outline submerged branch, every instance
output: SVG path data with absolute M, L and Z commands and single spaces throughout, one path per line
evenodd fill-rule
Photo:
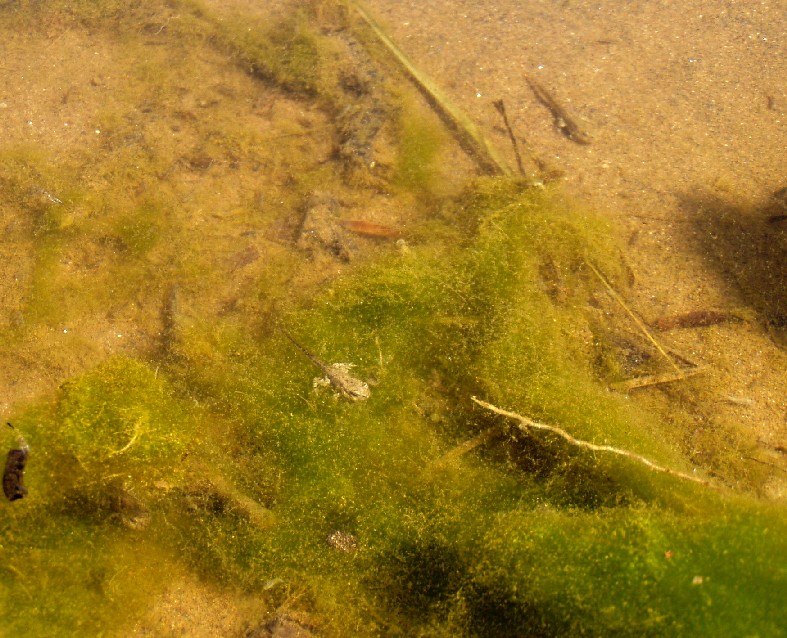
M 504 430 L 500 425 L 495 425 L 486 429 L 471 439 L 467 440 L 453 448 L 433 463 L 432 468 L 441 468 L 461 457 L 480 446 L 503 434 Z
M 612 287 L 600 271 L 588 260 L 584 261 L 601 282 L 607 290 L 610 296 L 622 307 L 646 337 L 658 351 L 670 364 L 679 374 L 683 372 L 653 336 L 643 322 L 628 306 L 622 298 Z
M 403 67 L 420 89 L 445 118 L 450 122 L 459 134 L 461 143 L 470 148 L 481 163 L 490 171 L 505 176 L 510 176 L 511 171 L 492 145 L 487 141 L 478 127 L 454 104 L 450 101 L 446 95 L 427 75 L 420 71 L 372 18 L 357 0 L 349 0 L 349 3 L 390 53 Z
M 610 385 L 611 389 L 624 391 L 685 380 L 696 375 L 705 373 L 707 368 L 698 366 L 693 368 L 688 369 L 677 372 L 669 372 L 656 375 L 649 375 L 612 383 Z
M 555 426 L 539 423 L 513 412 L 504 410 L 474 397 L 470 397 L 475 403 L 499 415 L 519 421 L 521 430 L 534 429 L 546 430 L 558 435 L 572 445 L 595 451 L 607 452 L 627 457 L 633 459 L 655 471 L 665 473 L 677 477 L 706 485 L 710 485 L 706 480 L 658 465 L 644 457 L 628 450 L 605 445 L 601 446 L 577 439 L 561 428 Z

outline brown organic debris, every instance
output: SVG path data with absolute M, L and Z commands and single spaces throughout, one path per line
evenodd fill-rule
M 382 224 L 375 223 L 362 220 L 340 220 L 339 223 L 343 228 L 361 236 L 378 239 L 399 239 L 402 235 L 401 231 L 393 227 Z
M 741 317 L 731 312 L 707 310 L 697 310 L 688 312 L 661 317 L 654 322 L 655 327 L 662 331 L 666 331 L 677 328 L 689 328 L 706 327 L 723 323 L 738 322 L 742 321 Z

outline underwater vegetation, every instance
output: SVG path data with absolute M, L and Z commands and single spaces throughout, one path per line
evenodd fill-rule
M 442 154 L 458 150 L 412 94 L 398 102 L 386 91 L 380 123 L 349 119 L 330 124 L 345 99 L 334 61 L 349 47 L 314 25 L 317 18 L 341 25 L 348 15 L 332 3 L 319 3 L 256 33 L 213 17 L 208 4 L 174 3 L 182 17 L 157 34 L 164 5 L 142 3 L 134 19 L 153 24 L 143 37 L 168 33 L 175 49 L 199 38 L 219 66 L 229 50 L 250 71 L 225 80 L 221 108 L 176 100 L 163 77 L 152 123 L 121 112 L 92 172 L 78 162 L 54 169 L 29 151 L 4 151 L 1 193 L 27 221 L 14 231 L 31 257 L 30 274 L 17 306 L 23 320 L 6 326 L 9 350 L 51 327 L 100 317 L 105 306 L 136 308 L 139 346 L 103 352 L 43 396 L 15 407 L 1 441 L 7 450 L 18 448 L 18 433 L 28 443 L 24 498 L 3 503 L 0 518 L 0 596 L 7 635 L 124 635 L 144 625 L 150 608 L 189 575 L 220 589 L 229 600 L 248 595 L 260 602 L 239 619 L 235 635 L 270 635 L 280 625 L 317 635 L 532 636 L 587 635 L 782 635 L 787 622 L 787 522 L 783 506 L 731 488 L 706 468 L 693 467 L 670 424 L 608 385 L 632 372 L 615 348 L 606 292 L 594 270 L 618 291 L 627 289 L 626 261 L 611 224 L 563 197 L 557 187 L 538 188 L 507 176 L 472 178 L 460 192 L 444 179 Z M 363 213 L 386 198 L 417 213 L 393 221 L 404 228 L 401 237 L 366 238 L 370 244 L 337 252 L 338 230 L 319 226 L 316 213 L 341 205 Z M 586 450 L 548 432 L 530 431 L 482 407 L 472 397 L 562 429 L 581 440 L 626 450 L 703 483 L 655 471 L 630 458 Z M 346 373 L 368 385 L 368 399 L 348 401 L 293 340 L 326 365 L 347 364 Z M 227 113 L 250 85 L 270 98 L 268 115 Z M 365 60 L 342 75 L 354 98 L 377 100 L 357 83 L 378 67 Z M 90 241 L 103 263 L 71 272 L 63 258 Z M 144 71 L 151 78 L 185 71 L 164 54 Z M 185 135 L 172 145 L 152 142 L 163 125 Z M 95 26 L 94 6 L 75 4 L 68 11 Z M 308 250 L 300 249 L 298 226 L 316 229 Z M 328 203 L 312 204 L 315 190 L 335 192 Z M 264 144 L 270 135 L 293 136 L 294 144 Z M 94 186 L 60 188 L 96 174 Z M 31 189 L 42 183 L 62 205 Z M 311 133 L 322 126 L 327 139 L 317 143 Z M 347 157 L 380 158 L 374 166 Z M 121 16 L 108 3 L 103 18 Z M 82 357 L 86 346 L 64 344 Z

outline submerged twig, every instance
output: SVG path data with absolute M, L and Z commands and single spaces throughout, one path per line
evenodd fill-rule
M 178 284 L 174 283 L 169 285 L 165 293 L 160 313 L 161 323 L 161 338 L 159 344 L 159 351 L 163 358 L 171 356 L 175 350 L 179 334 L 178 331 L 178 323 L 180 308 L 179 300 L 180 294 L 180 288 Z
M 497 424 L 484 430 L 474 437 L 457 445 L 432 464 L 432 468 L 438 468 L 442 467 L 495 438 L 503 433 L 503 428 Z
M 670 383 L 684 380 L 707 371 L 707 366 L 697 366 L 692 368 L 675 372 L 670 372 L 659 374 L 642 376 L 618 382 L 610 383 L 612 389 L 625 391 L 649 386 Z
M 210 472 L 207 477 L 214 493 L 219 497 L 232 505 L 234 509 L 243 515 L 258 528 L 267 529 L 276 524 L 276 518 L 272 511 L 237 489 L 223 476 L 214 472 Z
M 644 323 L 628 306 L 622 298 L 612 287 L 602 274 L 591 262 L 586 260 L 585 262 L 590 268 L 605 287 L 610 295 L 626 312 L 646 337 L 678 373 L 684 373 L 681 369 L 667 353 L 652 335 Z
M 783 472 L 787 473 L 786 469 L 775 464 L 770 462 L 766 461 L 750 456 L 741 456 L 742 459 L 748 460 L 768 466 Z
M 389 37 L 360 4 L 354 0 L 348 0 L 378 39 L 404 68 L 425 95 L 440 112 L 456 129 L 460 136 L 460 142 L 470 147 L 473 152 L 485 168 L 505 176 L 510 176 L 511 172 L 492 145 L 487 142 L 480 130 L 434 83 L 429 77 L 418 69 Z
M 558 435 L 572 445 L 595 451 L 607 452 L 630 458 L 639 462 L 652 470 L 706 485 L 710 485 L 706 480 L 658 465 L 644 457 L 628 450 L 605 445 L 600 446 L 583 440 L 577 439 L 561 428 L 555 426 L 539 423 L 516 413 L 504 410 L 474 397 L 470 397 L 475 403 L 495 413 L 519 421 L 521 430 L 532 429 L 546 430 Z
M 503 100 L 500 99 L 493 102 L 493 104 L 502 117 L 513 147 L 518 168 L 521 175 L 525 176 L 526 174 L 523 164 L 517 141 L 512 128 L 508 119 L 507 114 Z
M 381 372 L 384 368 L 384 359 L 378 336 L 375 336 L 375 343 L 378 351 L 379 363 L 379 369 Z
M 723 323 L 738 322 L 742 321 L 742 317 L 735 313 L 726 311 L 698 310 L 662 317 L 653 322 L 657 328 L 662 331 L 667 331 L 676 328 L 694 328 L 711 326 Z
M 108 456 L 111 457 L 119 455 L 125 452 L 132 447 L 137 440 L 140 434 L 141 429 L 140 424 L 143 419 L 139 418 L 135 421 L 133 433 L 129 441 L 121 448 L 110 453 Z

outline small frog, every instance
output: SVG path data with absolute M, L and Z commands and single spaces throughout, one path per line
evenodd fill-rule
M 329 383 L 340 393 L 351 400 L 356 401 L 368 399 L 370 395 L 369 384 L 354 377 L 350 374 L 350 369 L 354 364 L 339 363 L 327 364 L 320 359 L 313 353 L 307 349 L 298 342 L 282 327 L 281 329 L 285 336 L 325 374 Z

